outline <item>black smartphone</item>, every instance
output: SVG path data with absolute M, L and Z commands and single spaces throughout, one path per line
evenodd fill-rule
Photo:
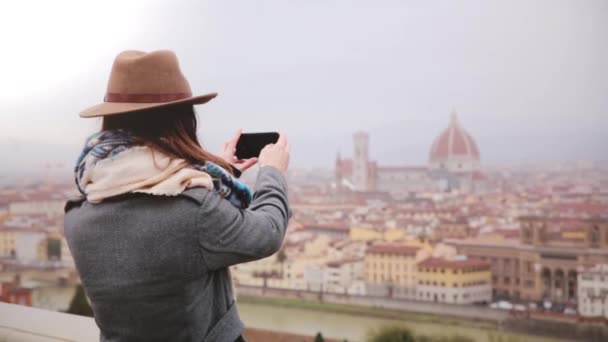
M 236 157 L 239 159 L 250 159 L 248 158 L 258 157 L 261 151 L 266 145 L 276 143 L 279 138 L 279 133 L 275 132 L 261 132 L 259 133 L 242 133 L 237 143 L 236 148 Z

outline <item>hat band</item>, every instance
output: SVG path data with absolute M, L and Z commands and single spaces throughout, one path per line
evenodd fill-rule
M 157 94 L 132 94 L 110 93 L 106 93 L 104 98 L 104 102 L 113 102 L 136 103 L 159 103 L 175 101 L 184 99 L 192 97 L 192 93 L 179 93 Z

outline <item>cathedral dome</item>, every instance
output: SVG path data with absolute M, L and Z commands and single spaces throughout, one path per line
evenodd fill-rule
M 478 167 L 480 159 L 480 155 L 479 150 L 475 141 L 472 137 L 459 123 L 456 112 L 453 111 L 449 126 L 435 139 L 430 151 L 430 160 L 431 168 L 436 169 L 446 169 L 449 171 L 472 171 Z

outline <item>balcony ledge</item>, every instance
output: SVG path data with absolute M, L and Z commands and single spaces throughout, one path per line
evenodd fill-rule
M 99 329 L 92 318 L 28 307 L 0 302 L 0 342 L 39 342 L 70 341 L 78 342 L 95 341 L 99 341 Z

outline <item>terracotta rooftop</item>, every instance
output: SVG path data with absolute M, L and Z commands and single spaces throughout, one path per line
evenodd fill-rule
M 419 249 L 419 248 L 412 247 L 399 245 L 385 244 L 380 244 L 378 245 L 373 245 L 368 248 L 367 251 L 368 254 L 392 254 L 406 256 L 415 256 Z
M 326 230 L 342 232 L 347 232 L 351 229 L 348 225 L 342 224 L 311 224 L 303 226 L 302 230 Z
M 441 267 L 455 269 L 474 267 L 490 267 L 490 263 L 479 259 L 472 259 L 454 260 L 450 260 L 439 258 L 429 258 L 419 263 L 419 267 Z
M 329 267 L 339 267 L 345 264 L 348 264 L 362 261 L 364 259 L 362 258 L 347 258 L 345 259 L 327 262 L 326 265 Z

